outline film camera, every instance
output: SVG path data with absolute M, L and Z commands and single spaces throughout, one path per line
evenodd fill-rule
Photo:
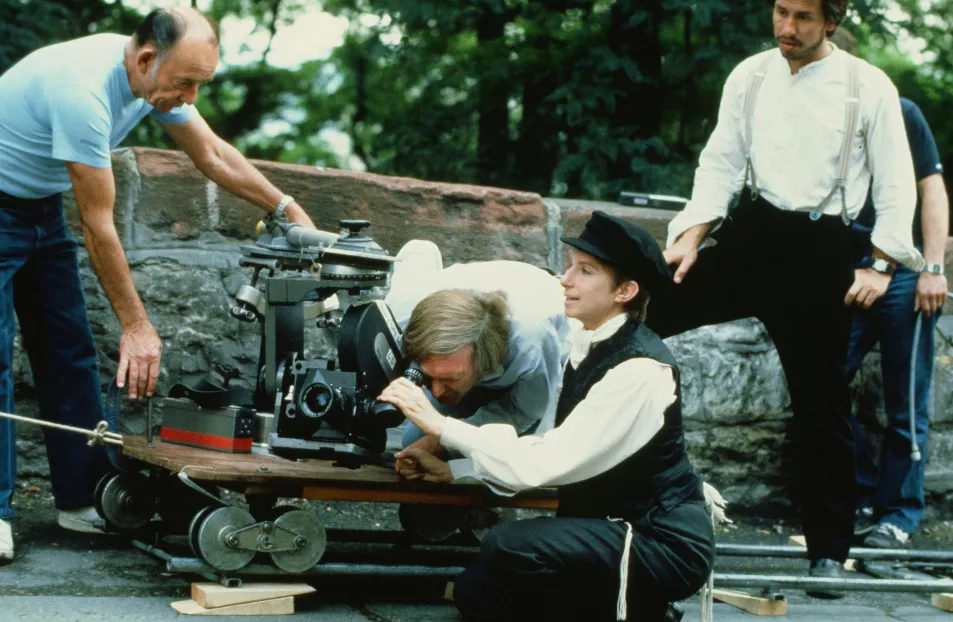
M 340 234 L 311 230 L 269 218 L 259 224 L 257 243 L 241 248 L 240 266 L 253 268 L 252 282 L 238 291 L 231 315 L 241 321 L 261 323 L 261 342 L 258 375 L 244 405 L 224 397 L 229 406 L 247 406 L 258 415 L 256 436 L 276 454 L 294 458 L 331 458 L 351 467 L 368 462 L 385 463 L 386 430 L 403 422 L 403 416 L 395 406 L 375 399 L 393 378 L 403 375 L 419 385 L 424 378 L 419 368 L 406 366 L 401 353 L 401 333 L 388 307 L 379 301 L 351 304 L 374 288 L 387 286 L 394 258 L 361 231 L 371 224 L 365 220 L 342 220 Z M 305 358 L 305 323 L 313 321 L 327 335 L 337 334 L 337 357 Z M 167 398 L 165 408 L 202 410 L 201 405 Z M 163 430 L 164 438 L 195 436 L 187 430 Z M 197 421 L 209 421 L 208 417 L 179 417 L 177 421 Z M 214 411 L 219 415 L 230 411 L 223 407 Z M 245 426 L 234 426 L 227 429 L 245 430 Z M 224 388 L 230 396 L 239 394 Z
M 394 405 L 375 400 L 389 382 L 401 374 L 420 385 L 424 375 L 415 364 L 401 370 L 400 333 L 387 306 L 380 301 L 349 307 L 341 320 L 337 359 L 292 360 L 282 368 L 282 391 L 277 394 L 275 404 L 276 428 L 267 440 L 275 453 L 291 457 L 310 456 L 343 459 L 356 457 L 366 461 L 374 461 L 384 450 L 386 442 L 386 429 L 399 425 L 404 419 L 403 415 Z

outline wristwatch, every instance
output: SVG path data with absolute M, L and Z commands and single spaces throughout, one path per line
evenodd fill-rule
M 272 215 L 274 219 L 278 219 L 282 217 L 286 208 L 290 203 L 294 202 L 294 198 L 288 195 L 284 195 L 281 199 Z
M 937 275 L 945 275 L 945 267 L 941 264 L 926 264 L 921 272 L 925 273 Z
M 868 265 L 866 266 L 879 273 L 887 275 L 893 275 L 895 271 L 895 265 L 882 258 L 877 258 L 870 261 Z

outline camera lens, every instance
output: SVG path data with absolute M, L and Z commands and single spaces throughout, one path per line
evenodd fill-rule
M 305 387 L 300 399 L 302 412 L 308 417 L 319 418 L 327 414 L 334 402 L 334 395 L 332 389 L 327 385 L 323 383 L 313 383 Z
M 412 362 L 405 371 L 403 375 L 414 384 L 418 386 L 423 386 L 425 383 L 425 375 L 421 367 L 416 362 Z

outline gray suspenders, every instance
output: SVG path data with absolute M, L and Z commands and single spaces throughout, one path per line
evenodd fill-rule
M 841 199 L 841 217 L 845 225 L 849 225 L 851 221 L 847 211 L 846 196 L 850 151 L 859 111 L 859 98 L 858 61 L 848 54 L 848 95 L 845 107 L 845 133 L 840 155 L 838 176 L 831 191 L 809 215 L 812 220 L 818 220 L 835 193 L 839 191 Z M 749 88 L 744 101 L 744 126 L 745 174 L 741 192 L 750 179 L 752 199 L 757 199 L 760 193 L 755 172 L 751 158 L 753 119 L 756 101 L 769 64 L 774 59 L 774 54 L 767 54 L 750 78 Z
M 767 68 L 773 58 L 773 54 L 766 54 L 756 71 L 750 77 L 749 88 L 744 101 L 744 138 L 745 160 L 745 176 L 741 191 L 743 192 L 750 175 L 751 185 L 751 199 L 757 199 L 760 192 L 751 158 L 752 136 L 753 130 L 752 126 L 755 106 L 762 82 L 765 76 Z

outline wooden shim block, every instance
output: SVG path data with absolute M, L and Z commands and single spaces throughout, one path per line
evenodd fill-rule
M 447 582 L 444 593 L 443 598 L 448 601 L 453 602 L 454 599 L 453 596 L 455 584 L 454 582 Z
M 201 582 L 192 584 L 191 591 L 191 598 L 202 607 L 210 609 L 245 603 L 302 595 L 314 592 L 315 588 L 303 583 L 244 583 L 241 587 L 229 588 L 217 583 Z
M 931 595 L 931 605 L 944 611 L 953 612 L 953 593 L 935 593 Z
M 793 546 L 797 546 L 806 547 L 806 539 L 804 535 L 793 535 L 789 537 L 788 544 Z
M 238 616 L 245 615 L 289 615 L 294 613 L 294 598 L 290 596 L 279 598 L 206 609 L 193 600 L 180 601 L 171 603 L 172 608 L 178 612 L 185 615 L 228 616 L 234 615 Z
M 750 613 L 763 616 L 785 616 L 787 612 L 787 600 L 773 600 L 765 598 L 753 596 L 747 593 L 718 589 L 713 589 L 713 599 L 733 606 Z

